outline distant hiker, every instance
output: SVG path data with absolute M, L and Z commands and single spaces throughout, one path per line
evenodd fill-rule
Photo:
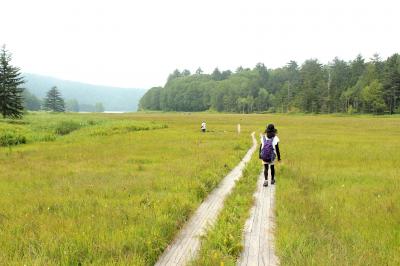
M 201 130 L 203 133 L 206 132 L 206 124 L 204 120 L 201 125 Z
M 265 180 L 263 185 L 268 187 L 268 170 L 270 166 L 271 172 L 271 185 L 275 184 L 275 175 L 274 162 L 277 156 L 279 162 L 281 160 L 280 156 L 279 145 L 279 139 L 276 135 L 277 131 L 273 124 L 269 124 L 265 130 L 265 134 L 261 137 L 260 154 L 259 158 L 262 159 L 264 166 L 264 174 Z

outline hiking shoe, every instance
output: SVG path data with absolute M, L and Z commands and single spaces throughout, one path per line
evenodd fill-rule
M 271 180 L 271 185 L 274 185 L 275 183 L 275 179 Z
M 265 180 L 263 184 L 264 187 L 268 187 L 268 180 Z

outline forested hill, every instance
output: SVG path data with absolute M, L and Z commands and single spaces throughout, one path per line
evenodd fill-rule
M 143 96 L 146 91 L 145 89 L 132 89 L 112 87 L 95 85 L 63 80 L 51 77 L 43 76 L 34 74 L 24 73 L 23 75 L 26 82 L 24 86 L 31 93 L 40 98 L 44 98 L 47 92 L 54 86 L 58 88 L 62 95 L 62 97 L 68 101 L 74 99 L 78 101 L 80 105 L 94 105 L 97 103 L 102 103 L 106 111 L 136 111 L 138 105 L 139 99 Z
M 360 55 L 348 62 L 335 58 L 331 63 L 324 65 L 315 59 L 306 60 L 300 67 L 296 62 L 292 61 L 285 66 L 275 69 L 267 69 L 264 64 L 259 63 L 252 69 L 244 69 L 240 67 L 233 72 L 229 70 L 222 71 L 215 69 L 212 74 L 204 74 L 200 68 L 193 75 L 187 70 L 182 71 L 176 70 L 170 75 L 164 87 L 155 87 L 151 89 L 141 98 L 139 108 L 147 110 L 182 111 L 197 111 L 212 110 L 230 112 L 303 112 L 326 113 L 339 112 L 358 113 L 400 113 L 400 54 L 395 54 L 382 61 L 377 54 L 370 60 L 365 59 Z

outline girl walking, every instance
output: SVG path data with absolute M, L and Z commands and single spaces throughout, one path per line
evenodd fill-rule
M 260 159 L 262 159 L 264 166 L 264 174 L 265 180 L 263 185 L 266 187 L 268 186 L 268 173 L 269 167 L 271 170 L 271 185 L 275 184 L 275 172 L 274 163 L 277 156 L 278 161 L 281 160 L 279 148 L 279 139 L 276 135 L 277 131 L 273 124 L 269 124 L 265 130 L 265 134 L 261 137 L 260 154 Z
M 206 131 L 206 124 L 204 120 L 201 125 L 201 130 L 204 134 Z

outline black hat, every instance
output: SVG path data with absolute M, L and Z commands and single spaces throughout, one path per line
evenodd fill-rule
M 269 133 L 267 132 L 272 132 L 276 133 L 277 131 L 277 130 L 274 126 L 274 124 L 268 124 L 268 125 L 265 131 L 265 132 Z

